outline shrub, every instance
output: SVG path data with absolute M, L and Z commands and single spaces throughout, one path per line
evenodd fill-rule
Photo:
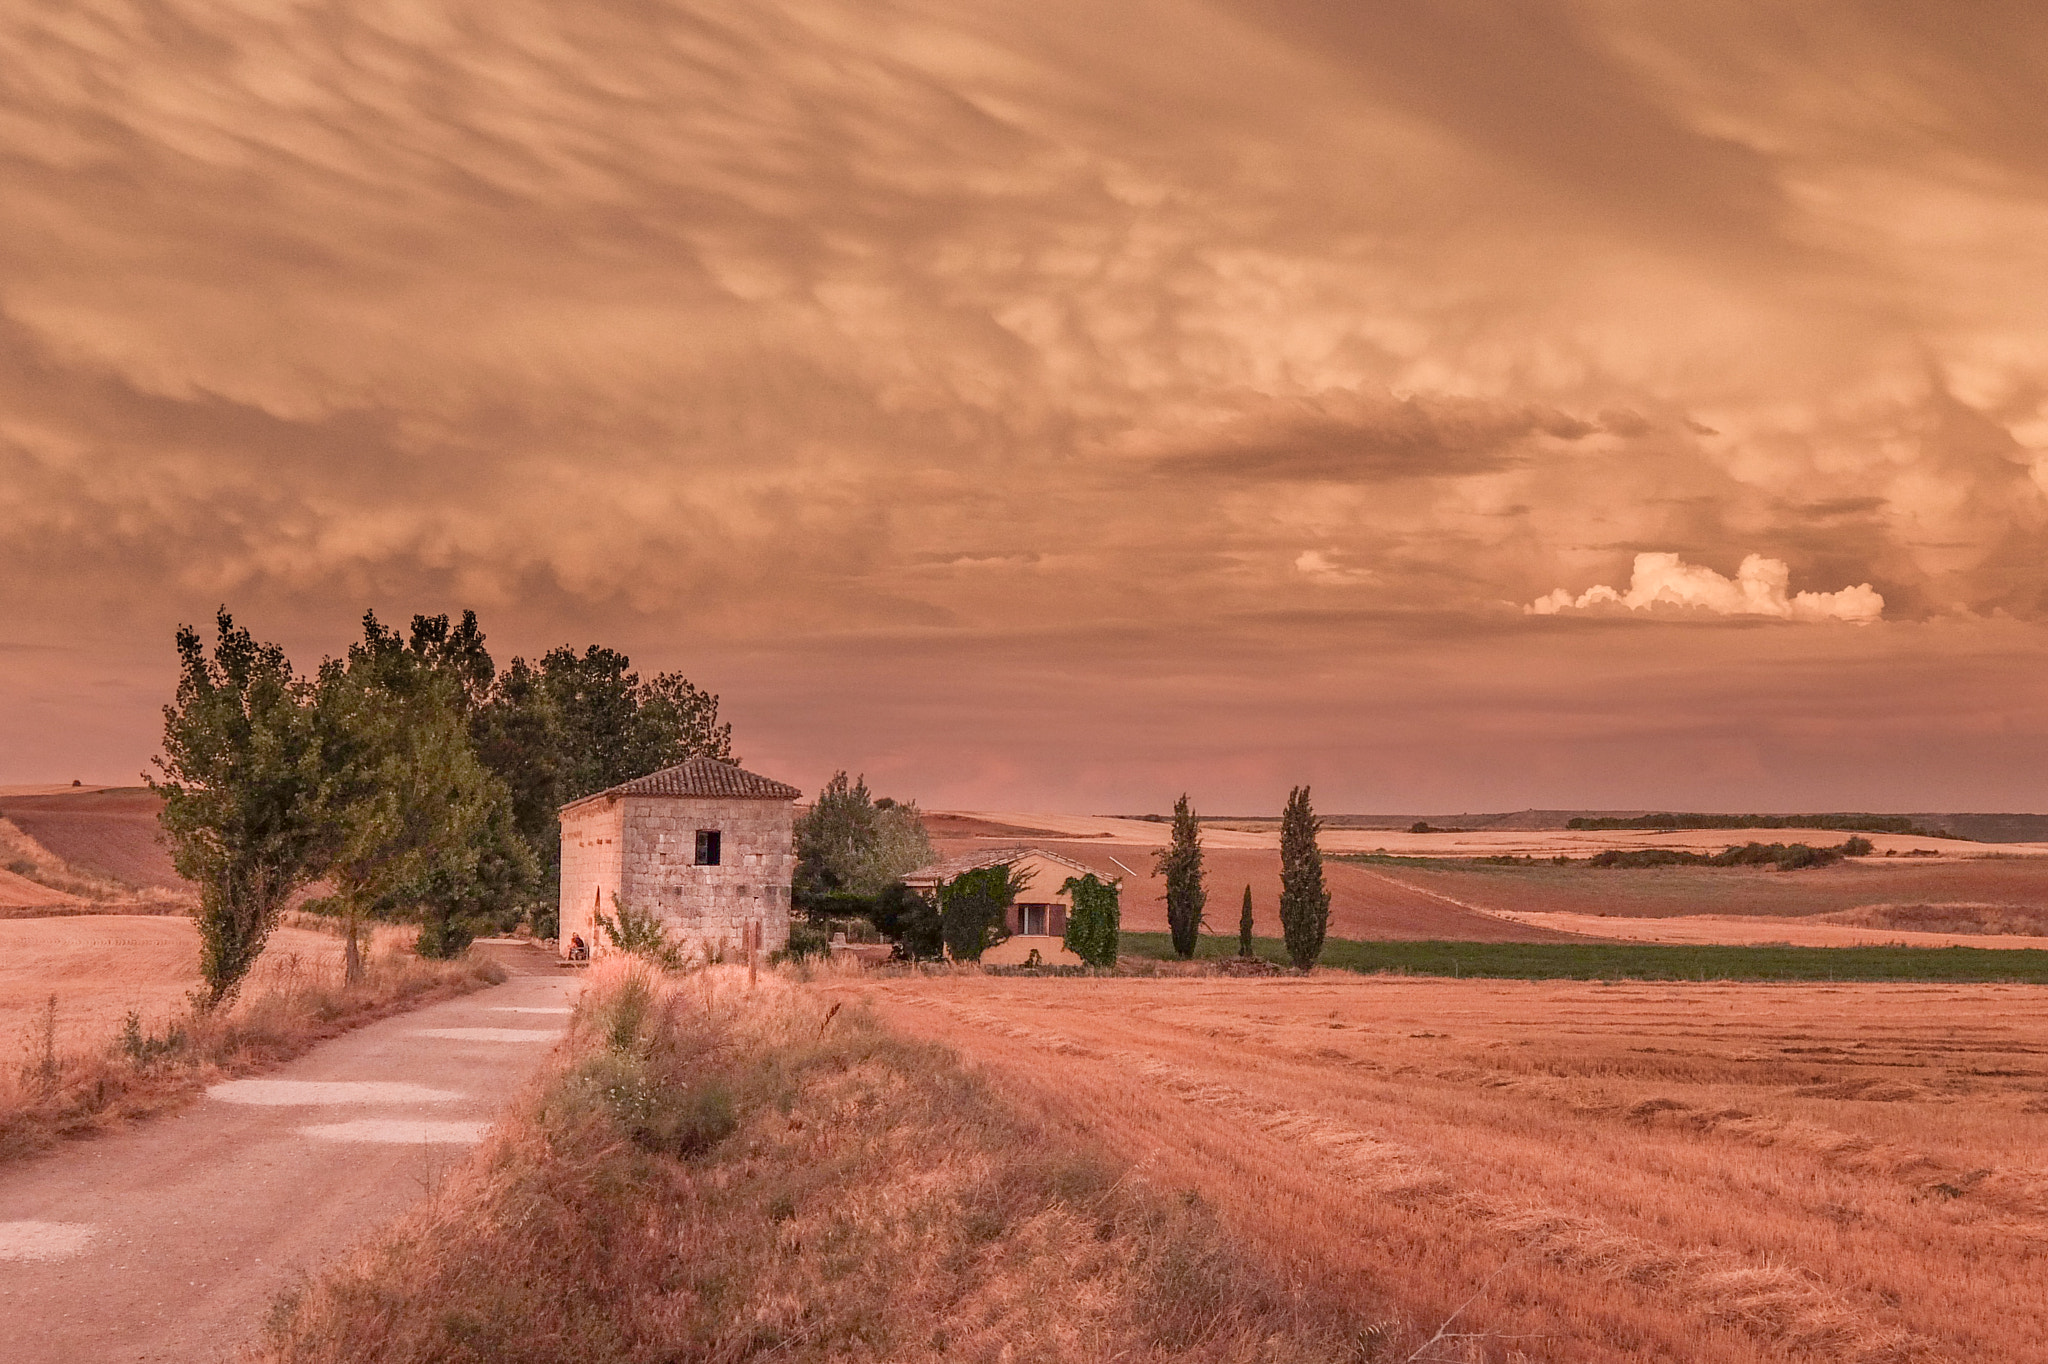
M 617 916 L 615 920 L 598 911 L 595 917 L 598 930 L 622 951 L 667 969 L 678 969 L 682 962 L 682 948 L 669 938 L 667 926 L 655 910 L 636 910 L 614 893 L 612 899 Z
M 963 873 L 940 888 L 941 926 L 944 945 L 956 961 L 978 961 L 983 951 L 1003 938 L 1005 913 L 1028 883 L 1028 875 L 1004 863 Z
M 1106 968 L 1115 966 L 1120 949 L 1120 916 L 1118 888 L 1090 873 L 1082 877 L 1066 879 L 1061 889 L 1071 900 L 1071 908 L 1063 944 L 1091 966 Z

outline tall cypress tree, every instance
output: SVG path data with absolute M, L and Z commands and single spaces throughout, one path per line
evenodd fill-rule
M 1283 814 L 1280 838 L 1282 888 L 1279 909 L 1287 951 L 1296 968 L 1305 970 L 1316 964 L 1322 950 L 1328 926 L 1329 900 L 1317 838 L 1321 825 L 1312 808 L 1308 786 L 1293 788 Z
M 1171 845 L 1158 854 L 1155 871 L 1166 879 L 1166 909 L 1174 950 L 1183 959 L 1193 957 L 1206 903 L 1200 827 L 1186 794 L 1176 801 Z
M 1239 956 L 1246 958 L 1254 957 L 1254 927 L 1252 893 L 1251 886 L 1247 884 L 1244 891 L 1242 909 L 1239 928 Z

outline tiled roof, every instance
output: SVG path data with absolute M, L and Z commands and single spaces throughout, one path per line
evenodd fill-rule
M 602 796 L 641 795 L 738 799 L 797 800 L 804 794 L 797 788 L 747 771 L 735 765 L 708 758 L 696 758 L 646 775 L 594 794 Z
M 1094 869 L 1065 856 L 1034 847 L 1013 846 L 982 850 L 954 857 L 905 874 L 901 879 L 908 885 L 915 887 L 934 886 L 947 882 L 964 873 L 993 866 L 1012 864 L 1028 856 L 1035 856 L 1067 867 L 1079 873 L 1103 875 Z

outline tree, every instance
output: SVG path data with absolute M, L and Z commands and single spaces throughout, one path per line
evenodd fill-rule
M 939 888 L 941 926 L 944 945 L 955 961 L 976 961 L 1002 930 L 1007 911 L 1029 883 L 1029 874 L 1005 863 L 965 872 Z
M 1254 925 L 1252 891 L 1251 886 L 1247 884 L 1244 891 L 1239 930 L 1239 956 L 1246 958 L 1254 957 Z
M 1114 967 L 1119 951 L 1120 916 L 1117 884 L 1104 882 L 1092 873 L 1082 877 L 1066 879 L 1061 889 L 1070 899 L 1072 907 L 1067 920 L 1064 945 L 1090 965 L 1105 968 Z
M 559 892 L 559 806 L 696 756 L 734 762 L 730 724 L 718 721 L 719 696 L 697 688 L 679 673 L 664 673 L 643 684 L 625 654 L 594 644 L 580 652 L 565 646 L 547 651 L 535 664 L 516 657 L 497 677 L 471 717 L 471 728 L 478 754 L 510 791 L 513 822 L 538 868 L 528 905 L 538 931 L 551 933 Z
M 915 891 L 899 880 L 888 885 L 868 903 L 869 916 L 882 937 L 897 942 L 903 956 L 913 960 L 939 957 L 942 949 L 941 921 L 931 899 Z
M 1286 948 L 1295 967 L 1304 970 L 1314 966 L 1322 950 L 1328 926 L 1329 900 L 1317 838 L 1321 825 L 1312 808 L 1308 786 L 1293 788 L 1283 813 L 1280 838 L 1282 887 L 1279 908 Z
M 316 705 L 328 777 L 319 810 L 334 831 L 335 845 L 326 873 L 335 893 L 319 906 L 341 915 L 347 927 L 346 976 L 351 983 L 361 979 L 360 929 L 364 919 L 405 913 L 433 894 L 445 911 L 478 898 L 476 881 L 486 854 L 509 855 L 499 839 L 509 823 L 510 792 L 477 758 L 464 713 L 467 703 L 463 679 L 381 626 L 372 612 L 364 617 L 364 640 L 321 667 Z M 515 876 L 530 868 L 515 859 L 508 871 Z
M 1174 949 L 1182 959 L 1191 958 L 1194 954 L 1206 904 L 1206 894 L 1199 822 L 1191 808 L 1188 795 L 1184 793 L 1175 804 L 1171 845 L 1158 854 L 1154 872 L 1166 878 L 1166 911 Z
M 313 690 L 275 644 L 259 643 L 221 607 L 216 615 L 217 643 L 210 661 L 195 629 L 181 625 L 175 637 L 181 672 L 174 703 L 165 707 L 164 754 L 155 761 L 164 779 L 145 778 L 164 803 L 160 818 L 178 872 L 199 887 L 200 968 L 210 1008 L 233 996 L 261 951 L 288 897 L 318 875 L 331 850 L 332 828 L 317 815 L 325 778 L 321 739 L 313 711 Z
M 793 891 L 799 903 L 810 906 L 832 896 L 873 897 L 911 871 L 937 860 L 915 802 L 899 803 L 888 798 L 874 799 L 863 778 L 851 782 L 842 770 L 825 785 L 810 809 L 795 821 L 797 863 Z

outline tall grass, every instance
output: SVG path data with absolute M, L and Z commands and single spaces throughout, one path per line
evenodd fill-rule
M 208 1011 L 189 1004 L 159 1023 L 131 1012 L 117 1033 L 59 1045 L 57 995 L 20 1041 L 15 1064 L 0 1068 L 0 1163 L 35 1154 L 68 1137 L 87 1135 L 179 1105 L 218 1078 L 249 1073 L 299 1055 L 318 1042 L 383 1016 L 504 979 L 503 969 L 476 956 L 453 962 L 427 962 L 393 945 L 373 955 L 363 984 L 344 986 L 338 963 L 309 964 L 292 954 L 263 961 L 242 997 L 230 1006 Z
M 781 974 L 764 974 L 753 991 L 734 967 L 675 977 L 618 958 L 594 968 L 562 1068 L 543 1081 L 479 1156 L 393 1231 L 287 1304 L 260 1359 L 277 1364 L 443 1362 L 715 1361 L 1122 1360 L 1287 1361 L 1360 1358 L 1360 1337 L 1235 1250 L 1199 1198 L 1160 1192 L 1071 1134 L 1016 1117 L 944 1049 L 884 1033 L 859 1006 L 841 1010 Z

